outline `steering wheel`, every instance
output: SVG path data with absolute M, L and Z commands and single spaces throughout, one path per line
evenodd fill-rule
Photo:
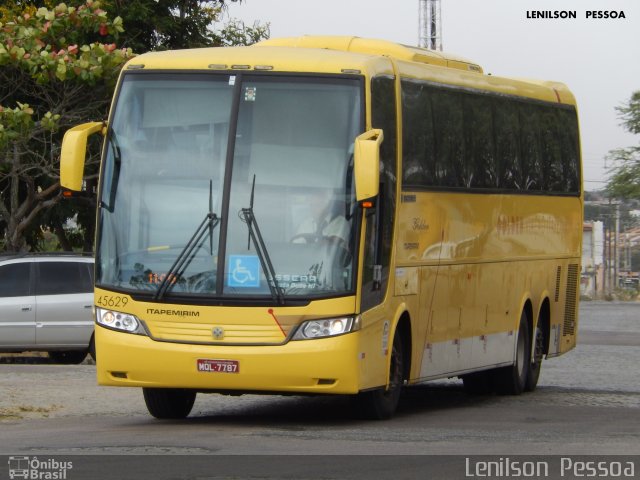
M 316 243 L 320 242 L 323 237 L 315 233 L 299 233 L 290 238 L 290 243 L 302 243 L 309 244 Z M 296 240 L 304 240 L 303 242 L 299 242 Z

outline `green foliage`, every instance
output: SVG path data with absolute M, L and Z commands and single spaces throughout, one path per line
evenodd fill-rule
M 251 45 L 269 37 L 269 26 L 258 23 L 254 23 L 252 26 L 248 26 L 243 22 L 238 20 L 232 19 L 223 27 L 221 31 L 212 33 L 211 37 L 213 45 L 218 46 Z
M 56 79 L 60 81 L 79 79 L 90 84 L 102 79 L 113 84 L 121 66 L 127 58 L 131 56 L 131 51 L 116 49 L 116 45 L 96 42 L 82 45 L 83 36 L 90 32 L 105 36 L 110 35 L 114 36 L 123 31 L 121 18 L 117 17 L 112 21 L 107 20 L 106 12 L 100 8 L 100 3 L 89 0 L 85 4 L 77 8 L 67 6 L 63 3 L 50 10 L 45 7 L 39 8 L 34 15 L 27 13 L 18 16 L 12 21 L 0 26 L 0 65 L 15 68 L 28 73 L 30 77 L 40 84 L 49 83 Z
M 616 108 L 625 128 L 630 132 L 636 134 L 640 134 L 640 91 L 637 91 L 632 94 L 628 104 Z
M 615 165 L 612 169 L 610 178 L 607 185 L 607 191 L 610 196 L 615 198 L 640 199 L 640 147 L 631 147 L 624 149 L 618 149 L 610 152 L 608 158 L 613 161 Z
M 43 211 L 59 203 L 58 163 L 62 132 L 73 125 L 98 118 L 105 118 L 111 95 L 121 67 L 133 55 L 130 49 L 118 49 L 113 41 L 123 30 L 121 18 L 110 19 L 98 1 L 89 0 L 74 8 L 63 3 L 51 8 L 27 5 L 19 11 L 15 1 L 12 8 L 4 7 L 0 29 L 0 229 L 4 230 L 4 248 L 11 251 L 35 248 L 42 237 L 40 219 Z M 110 43 L 98 41 L 109 37 Z
M 63 249 L 76 248 L 79 241 L 60 228 L 66 219 L 76 214 L 80 230 L 85 233 L 83 249 L 90 250 L 94 232 L 95 191 L 101 142 L 92 140 L 85 170 L 85 181 L 91 194 L 77 200 L 60 202 L 58 167 L 62 134 L 69 128 L 83 122 L 105 119 L 118 75 L 123 64 L 137 52 L 155 50 L 212 46 L 247 45 L 268 37 L 268 26 L 258 24 L 248 27 L 234 19 L 217 30 L 226 8 L 226 1 L 172 0 L 71 0 L 56 5 L 54 0 L 5 0 L 0 7 L 0 248 L 10 251 L 41 248 L 44 242 L 43 228 L 57 235 Z
M 238 45 L 249 45 L 269 36 L 268 25 L 255 24 L 247 27 L 240 21 L 232 20 L 216 29 L 222 23 L 227 4 L 242 1 L 240 0 L 221 0 L 213 1 L 191 0 L 104 0 L 104 8 L 112 16 L 118 16 L 122 18 L 125 31 L 120 37 L 119 44 L 132 48 L 137 53 L 155 50 L 161 50 Z
M 633 199 L 640 199 L 640 146 L 634 146 L 630 147 L 618 149 L 610 151 L 607 158 L 612 161 L 614 166 L 610 171 L 610 177 L 607 186 L 608 193 L 611 197 Z M 640 91 L 635 91 L 626 105 L 616 108 L 623 125 L 626 130 L 634 134 L 640 134 Z

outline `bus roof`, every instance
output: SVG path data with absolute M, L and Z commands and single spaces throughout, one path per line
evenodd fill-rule
M 125 69 L 166 70 L 218 70 L 240 71 L 244 70 L 316 73 L 366 73 L 371 75 L 394 72 L 390 61 L 384 57 L 336 50 L 322 49 L 316 50 L 311 56 L 308 49 L 289 47 L 259 46 L 242 47 L 205 48 L 152 52 L 146 53 L 129 60 Z
M 264 40 L 256 46 L 281 46 L 305 48 L 327 49 L 393 57 L 399 60 L 409 61 L 482 73 L 483 71 L 481 66 L 463 58 L 450 54 L 418 47 L 408 46 L 384 40 L 368 39 L 352 36 L 302 36 Z
M 435 82 L 532 98 L 541 100 L 575 105 L 575 98 L 565 85 L 559 82 L 524 79 L 512 79 L 483 74 L 481 65 L 454 55 L 422 48 L 403 45 L 389 41 L 348 36 L 300 36 L 265 40 L 249 47 L 204 48 L 146 53 L 134 58 L 127 63 L 126 69 L 165 70 L 219 70 L 239 71 L 246 70 L 337 74 L 346 73 L 362 73 L 370 76 L 395 73 L 390 59 L 396 61 L 401 75 Z

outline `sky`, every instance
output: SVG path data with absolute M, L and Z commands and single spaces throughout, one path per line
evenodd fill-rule
M 443 50 L 469 59 L 481 65 L 486 73 L 500 76 L 561 81 L 569 86 L 577 99 L 580 123 L 585 186 L 585 190 L 597 190 L 604 187 L 610 162 L 604 160 L 610 150 L 638 144 L 639 138 L 628 133 L 622 127 L 615 108 L 627 102 L 633 91 L 640 90 L 640 0 L 441 0 Z M 388 40 L 410 45 L 418 45 L 418 27 L 419 0 L 243 0 L 241 4 L 231 4 L 227 14 L 250 25 L 257 21 L 270 24 L 271 38 L 306 35 L 347 35 Z M 528 10 L 576 10 L 576 19 L 527 19 Z M 591 10 L 624 11 L 625 19 L 586 19 L 586 12 Z

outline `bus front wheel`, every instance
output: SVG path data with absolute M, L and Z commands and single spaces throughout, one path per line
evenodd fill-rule
M 191 411 L 196 397 L 196 392 L 191 390 L 179 389 L 157 388 L 143 388 L 144 399 L 149 413 L 154 417 L 160 419 L 181 419 L 187 417 Z
M 402 338 L 400 331 L 395 332 L 391 356 L 388 388 L 378 389 L 359 393 L 354 398 L 354 404 L 355 412 L 358 416 L 369 419 L 383 420 L 391 418 L 395 412 L 397 408 L 405 378 L 404 371 L 404 350 Z

